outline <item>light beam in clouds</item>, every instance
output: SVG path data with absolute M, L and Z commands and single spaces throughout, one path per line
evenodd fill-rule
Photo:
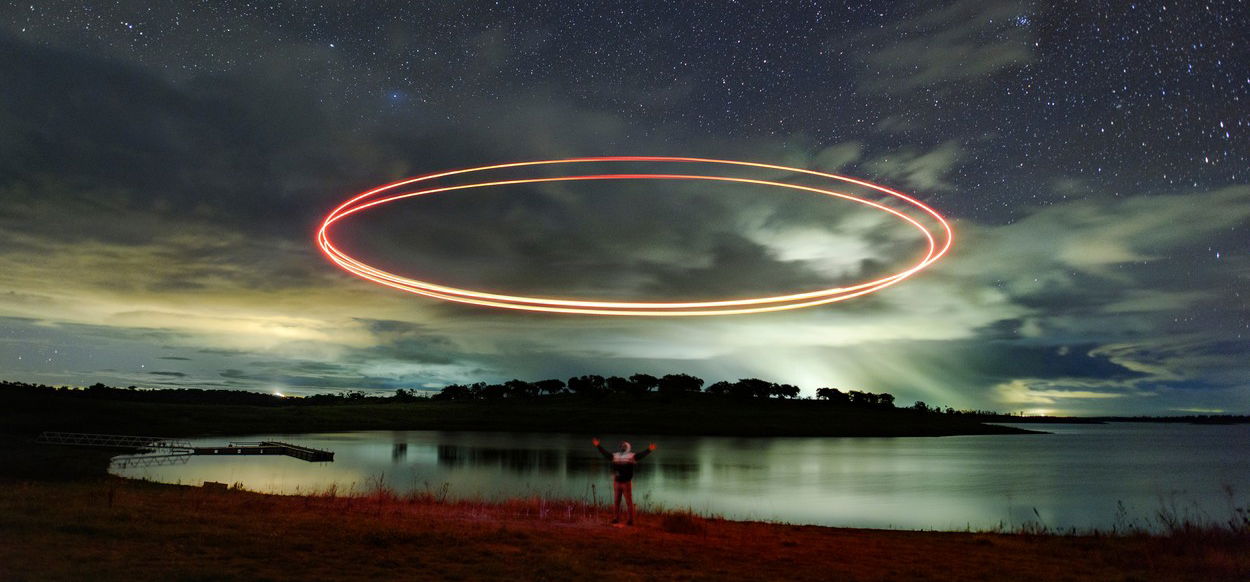
M 788 310 L 837 302 L 869 294 L 899 282 L 922 270 L 946 254 L 953 241 L 953 231 L 947 221 L 933 209 L 912 197 L 890 189 L 853 178 L 811 170 L 759 163 L 683 157 L 615 156 L 520 162 L 449 171 L 400 181 L 367 191 L 338 206 L 323 221 L 316 238 L 325 256 L 348 272 L 377 283 L 411 293 L 457 302 L 509 309 L 573 314 L 651 316 L 690 316 L 744 314 Z M 926 255 L 909 268 L 883 278 L 850 286 L 777 296 L 695 302 L 616 302 L 519 296 L 456 288 L 400 276 L 371 266 L 348 255 L 336 247 L 330 239 L 329 230 L 334 223 L 352 214 L 399 200 L 424 195 L 477 188 L 537 183 L 591 180 L 633 180 L 637 179 L 694 180 L 756 184 L 811 192 L 855 202 L 890 214 L 916 228 L 926 240 Z M 861 186 L 887 195 L 925 213 L 937 223 L 941 241 L 936 241 L 929 228 L 911 216 L 884 204 L 860 197 L 830 190 L 782 182 L 719 175 L 642 173 L 598 174 L 485 181 L 395 194 L 390 191 L 416 183 L 457 175 L 520 167 L 583 163 L 591 162 L 679 162 L 761 168 L 796 174 L 804 174 Z

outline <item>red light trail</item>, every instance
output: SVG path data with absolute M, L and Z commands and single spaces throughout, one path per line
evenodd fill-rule
M 854 178 L 811 170 L 762 163 L 683 157 L 613 156 L 519 162 L 448 171 L 403 180 L 366 191 L 341 204 L 326 216 L 317 232 L 316 240 L 324 255 L 344 270 L 370 281 L 407 292 L 444 300 L 498 308 L 557 313 L 597 315 L 662 317 L 749 314 L 802 308 L 837 302 L 869 294 L 904 280 L 930 265 L 947 253 L 953 243 L 953 229 L 938 212 L 914 198 L 891 189 Z M 917 229 L 928 243 L 925 256 L 907 269 L 882 278 L 850 286 L 777 296 L 694 302 L 626 302 L 510 295 L 457 288 L 400 276 L 371 266 L 348 255 L 334 245 L 329 235 L 330 227 L 341 219 L 364 210 L 411 197 L 462 190 L 535 183 L 604 180 L 695 180 L 762 185 L 816 193 L 854 202 L 889 214 Z M 451 176 L 519 167 L 612 162 L 701 163 L 775 170 L 835 180 L 875 190 L 922 212 L 937 223 L 941 241 L 935 239 L 934 234 L 916 219 L 896 209 L 868 199 L 831 190 L 768 180 L 701 174 L 630 173 L 577 175 L 488 181 L 394 193 L 406 186 Z

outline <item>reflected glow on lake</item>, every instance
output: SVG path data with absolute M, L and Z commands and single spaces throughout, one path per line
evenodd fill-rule
M 854 527 L 919 529 L 1014 528 L 1033 521 L 1051 528 L 1108 528 L 1152 520 L 1164 506 L 1199 519 L 1221 521 L 1231 516 L 1230 502 L 1245 508 L 1250 485 L 1250 425 L 1214 426 L 1117 423 L 1106 425 L 1024 425 L 1055 434 L 908 438 L 806 438 L 656 437 L 659 450 L 641 463 L 635 482 L 635 499 L 644 507 L 686 508 L 729 518 Z M 230 441 L 278 440 L 335 451 L 334 463 L 311 463 L 285 457 L 193 457 L 186 464 L 162 467 L 113 469 L 115 474 L 164 482 L 198 485 L 205 481 L 237 483 L 250 490 L 279 493 L 321 492 L 335 485 L 339 492 L 366 492 L 381 483 L 400 492 L 446 490 L 450 498 L 497 498 L 523 496 L 603 500 L 610 487 L 608 466 L 590 444 L 590 435 L 416 431 L 374 431 L 292 435 L 248 435 L 192 439 L 196 445 L 220 445 Z M 620 436 L 601 435 L 609 450 Z M 639 450 L 648 440 L 628 437 Z

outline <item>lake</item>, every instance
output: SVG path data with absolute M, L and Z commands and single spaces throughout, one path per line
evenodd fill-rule
M 1108 529 L 1129 525 L 1156 526 L 1159 510 L 1207 521 L 1223 521 L 1232 515 L 1232 507 L 1246 507 L 1250 484 L 1250 426 L 1116 423 L 1101 425 L 1020 425 L 1054 434 L 894 438 L 805 438 L 657 437 L 658 451 L 641 463 L 634 484 L 635 500 L 645 507 L 685 508 L 729 518 L 852 527 L 949 530 L 1042 525 L 1049 528 Z M 112 468 L 114 474 L 163 482 L 198 485 L 205 481 L 237 483 L 250 490 L 279 493 L 319 492 L 335 485 L 340 492 L 368 490 L 381 483 L 398 491 L 445 491 L 453 498 L 494 498 L 533 496 L 603 500 L 610 491 L 609 466 L 590 445 L 590 435 L 416 431 L 371 431 L 296 435 L 248 435 L 192 439 L 196 445 L 222 445 L 229 441 L 279 440 L 336 451 L 334 463 L 311 463 L 285 457 L 196 457 L 174 466 Z M 603 434 L 605 448 L 614 449 L 618 437 Z M 632 442 L 639 451 L 647 441 Z

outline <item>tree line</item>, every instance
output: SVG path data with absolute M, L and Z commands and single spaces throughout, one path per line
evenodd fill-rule
M 658 377 L 640 373 L 628 377 L 591 375 L 575 376 L 566 380 L 550 379 L 533 382 L 515 379 L 500 383 L 451 384 L 431 395 L 429 391 L 400 388 L 391 392 L 351 390 L 294 397 L 240 390 L 185 388 L 148 389 L 131 386 L 123 388 L 97 383 L 84 388 L 0 381 L 0 385 L 7 393 L 32 392 L 54 393 L 76 398 L 175 403 L 230 404 L 256 405 L 260 406 L 415 402 L 420 400 L 463 401 L 531 400 L 564 395 L 571 397 L 600 398 L 615 395 L 641 397 L 648 394 L 657 394 L 669 397 L 702 394 L 740 400 L 763 399 L 797 399 L 800 394 L 800 387 L 753 378 L 716 382 L 706 386 L 703 379 L 687 374 L 670 374 Z M 895 399 L 891 394 L 851 390 L 844 392 L 835 388 L 819 388 L 815 398 L 838 404 L 860 407 L 893 408 Z M 917 404 L 926 411 L 930 410 L 921 403 Z
M 571 377 L 566 381 L 552 379 L 530 382 L 516 379 L 497 384 L 482 382 L 471 384 L 454 384 L 446 386 L 431 398 L 438 400 L 466 401 L 481 400 L 530 399 L 546 396 L 569 395 L 589 397 L 601 397 L 609 395 L 639 396 L 650 393 L 672 396 L 703 394 L 741 399 L 794 399 L 799 397 L 801 391 L 798 386 L 753 378 L 716 382 L 705 387 L 703 379 L 686 374 L 671 374 L 658 377 L 639 373 L 628 377 L 589 375 Z M 895 399 L 892 394 L 852 390 L 845 392 L 835 388 L 821 388 L 816 391 L 816 398 L 850 406 L 893 408 Z
M 85 388 L 0 381 L 0 392 L 9 396 L 48 394 L 74 398 L 173 403 L 267 406 L 406 403 L 424 400 L 451 401 L 476 401 L 535 400 L 555 397 L 591 399 L 628 396 L 641 398 L 649 394 L 672 398 L 692 395 L 737 401 L 788 400 L 800 398 L 800 387 L 753 378 L 716 382 L 706 386 L 703 379 L 687 374 L 670 374 L 658 377 L 639 373 L 628 377 L 591 375 L 575 376 L 567 380 L 551 379 L 532 382 L 515 379 L 500 383 L 451 384 L 432 394 L 430 390 L 400 388 L 390 392 L 351 390 L 290 397 L 267 393 L 226 389 L 112 387 L 99 382 Z M 893 394 L 823 387 L 815 390 L 815 399 L 836 405 L 863 408 L 896 409 Z M 924 413 L 989 417 L 1002 415 L 993 411 L 974 411 L 932 407 L 921 401 L 902 409 Z

